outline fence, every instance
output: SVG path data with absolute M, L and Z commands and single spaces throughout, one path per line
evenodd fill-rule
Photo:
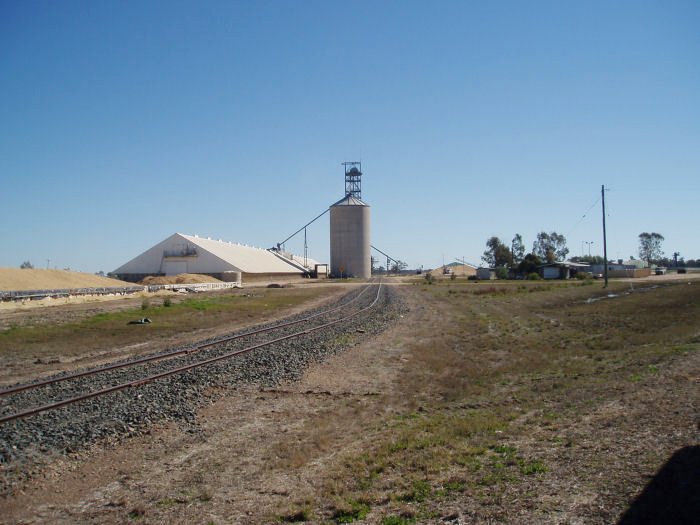
M 100 295 L 123 295 L 142 292 L 154 292 L 160 290 L 169 290 L 187 292 L 199 292 L 211 290 L 234 288 L 241 288 L 241 282 L 224 282 L 222 283 L 208 283 L 174 284 L 139 286 L 62 289 L 31 290 L 15 291 L 0 291 L 0 301 L 5 302 L 27 300 L 39 300 L 49 298 L 63 298 L 73 296 Z
M 0 291 L 0 301 L 37 300 L 47 298 L 57 298 L 73 296 L 94 295 L 122 295 L 146 291 L 148 287 L 142 286 L 130 286 L 126 287 L 108 287 L 88 288 L 66 289 L 29 290 L 15 291 Z
M 152 285 L 145 287 L 147 292 L 152 292 L 160 290 L 187 291 L 188 292 L 198 292 L 212 290 L 235 288 L 241 288 L 242 286 L 240 282 L 223 282 L 219 283 L 208 283 L 174 284 Z

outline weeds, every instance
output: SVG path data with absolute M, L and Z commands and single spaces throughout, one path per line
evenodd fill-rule
M 346 523 L 351 523 L 355 521 L 365 519 L 370 510 L 369 504 L 362 502 L 351 500 L 346 505 L 342 505 L 341 507 L 336 509 L 333 515 L 333 519 L 337 524 Z
M 22 356 L 33 355 L 59 354 L 64 356 L 90 352 L 95 349 L 130 345 L 154 337 L 165 337 L 193 330 L 232 324 L 242 325 L 241 320 L 248 322 L 262 321 L 276 311 L 282 311 L 323 294 L 331 293 L 333 289 L 298 288 L 294 289 L 266 290 L 264 296 L 244 297 L 237 292 L 204 294 L 175 303 L 171 300 L 167 307 L 168 297 L 163 300 L 163 306 L 154 306 L 150 297 L 143 298 L 139 306 L 117 311 L 99 313 L 76 322 L 67 322 L 59 324 L 37 324 L 0 330 L 0 355 L 18 353 Z M 147 335 L 135 330 L 127 322 L 143 317 L 145 309 L 152 322 Z
M 309 521 L 313 519 L 313 514 L 311 510 L 307 507 L 304 508 L 286 515 L 280 517 L 280 521 L 288 523 L 296 523 Z
M 550 471 L 543 450 L 571 448 L 576 441 L 569 436 L 555 436 L 551 433 L 595 409 L 616 393 L 608 387 L 619 384 L 619 377 L 631 377 L 637 381 L 648 375 L 659 375 L 666 360 L 679 359 L 697 350 L 700 306 L 695 288 L 677 286 L 674 292 L 620 297 L 607 302 L 587 303 L 589 281 L 573 281 L 569 283 L 527 282 L 469 285 L 465 283 L 440 283 L 415 290 L 427 307 L 437 310 L 443 321 L 439 334 L 433 326 L 415 329 L 424 342 L 413 344 L 402 380 L 405 411 L 389 420 L 382 419 L 381 427 L 361 455 L 345 457 L 343 466 L 332 474 L 335 497 L 357 496 L 368 501 L 386 501 L 387 506 L 405 505 L 423 517 L 469 492 L 493 508 L 507 490 L 522 490 L 531 478 L 545 475 Z M 393 512 L 382 523 L 410 523 L 412 519 Z M 613 293 L 627 285 L 612 283 Z M 540 441 L 527 439 L 545 432 Z M 484 300 L 469 301 L 470 294 Z
M 539 474 L 547 472 L 547 468 L 542 461 L 536 460 L 531 462 L 523 461 L 520 462 L 520 472 L 524 475 L 530 475 Z
M 431 488 L 429 483 L 425 480 L 417 480 L 413 482 L 413 483 L 410 491 L 403 494 L 400 498 L 401 501 L 408 502 L 423 502 L 430 496 L 431 492 Z
M 411 518 L 400 516 L 387 516 L 382 519 L 381 525 L 410 525 L 415 523 L 415 518 Z

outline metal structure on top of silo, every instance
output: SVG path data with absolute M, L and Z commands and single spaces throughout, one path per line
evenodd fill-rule
M 331 275 L 335 277 L 354 277 L 367 279 L 371 277 L 370 207 L 361 200 L 361 180 L 362 174 L 360 162 L 344 162 L 345 174 L 345 196 L 330 207 L 330 227 Z

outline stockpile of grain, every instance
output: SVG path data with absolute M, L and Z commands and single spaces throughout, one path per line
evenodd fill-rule
M 191 274 L 185 273 L 174 276 L 149 276 L 143 279 L 139 284 L 148 285 L 177 284 L 215 283 L 223 282 L 211 276 L 196 274 Z
M 60 270 L 38 269 L 0 268 L 0 290 L 9 291 L 90 288 L 132 286 L 134 283 L 127 283 L 119 280 L 88 273 Z

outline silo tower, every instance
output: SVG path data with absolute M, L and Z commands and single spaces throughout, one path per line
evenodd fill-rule
M 355 277 L 367 279 L 371 277 L 370 207 L 361 200 L 361 162 L 344 162 L 345 174 L 345 196 L 330 207 L 330 225 L 331 275 L 337 277 Z

